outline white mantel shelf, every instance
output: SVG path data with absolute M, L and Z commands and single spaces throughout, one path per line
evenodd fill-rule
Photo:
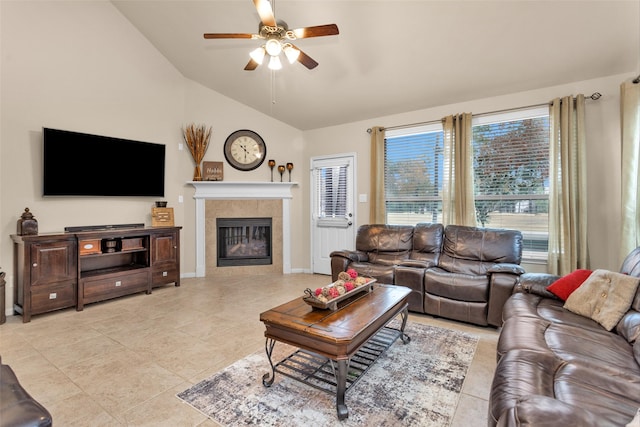
M 213 181 L 190 181 L 186 182 L 195 188 L 194 198 L 196 202 L 195 216 L 196 230 L 196 277 L 204 277 L 206 272 L 205 239 L 205 200 L 233 200 L 244 199 L 249 200 L 272 199 L 282 199 L 283 251 L 283 273 L 287 274 L 291 273 L 291 212 L 290 201 L 293 197 L 291 189 L 299 184 L 295 182 L 263 182 Z
M 299 184 L 296 182 L 263 182 L 259 181 L 255 182 L 248 181 L 244 182 L 234 181 L 189 181 L 188 183 L 195 187 L 194 199 L 216 199 L 220 200 L 239 199 L 292 199 L 291 189 Z

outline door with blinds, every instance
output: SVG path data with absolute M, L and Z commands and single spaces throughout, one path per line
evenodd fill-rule
M 327 157 L 317 157 L 311 159 L 312 207 L 312 272 L 331 275 L 330 253 L 336 250 L 351 249 L 355 248 L 354 199 L 355 154 Z

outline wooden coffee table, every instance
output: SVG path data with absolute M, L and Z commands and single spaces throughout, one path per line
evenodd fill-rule
M 272 371 L 263 376 L 263 384 L 267 387 L 272 385 L 277 372 L 329 393 L 335 394 L 338 419 L 348 418 L 348 411 L 345 401 L 345 393 L 364 374 L 380 355 L 400 337 L 405 344 L 411 340 L 404 332 L 408 314 L 408 302 L 409 288 L 400 286 L 374 284 L 371 292 L 363 292 L 341 302 L 335 311 L 315 309 L 304 302 L 301 297 L 262 313 L 259 318 L 265 325 L 265 348 Z M 299 349 L 274 365 L 272 358 L 274 346 L 277 341 L 295 346 Z M 399 329 L 388 327 L 388 323 L 400 314 L 402 320 Z

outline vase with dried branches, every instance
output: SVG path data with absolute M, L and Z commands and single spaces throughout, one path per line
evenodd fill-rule
M 207 128 L 203 125 L 189 124 L 183 128 L 183 138 L 189 149 L 195 163 L 195 168 L 193 181 L 201 181 L 202 179 L 200 164 L 203 159 L 209 144 L 212 129 L 211 127 Z

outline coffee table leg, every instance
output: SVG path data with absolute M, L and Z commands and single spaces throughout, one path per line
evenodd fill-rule
M 341 420 L 348 418 L 348 409 L 345 403 L 346 380 L 348 365 L 348 360 L 341 359 L 337 361 L 337 375 L 336 406 L 338 419 Z
M 400 330 L 401 334 L 400 336 L 403 343 L 406 344 L 410 342 L 411 338 L 407 335 L 404 332 L 408 317 L 408 306 L 405 306 L 401 313 L 402 322 Z
M 265 387 L 269 387 L 273 384 L 275 377 L 275 367 L 272 360 L 272 355 L 273 351 L 276 341 L 267 337 L 265 344 L 265 349 L 272 372 L 264 374 L 262 378 L 262 382 Z

